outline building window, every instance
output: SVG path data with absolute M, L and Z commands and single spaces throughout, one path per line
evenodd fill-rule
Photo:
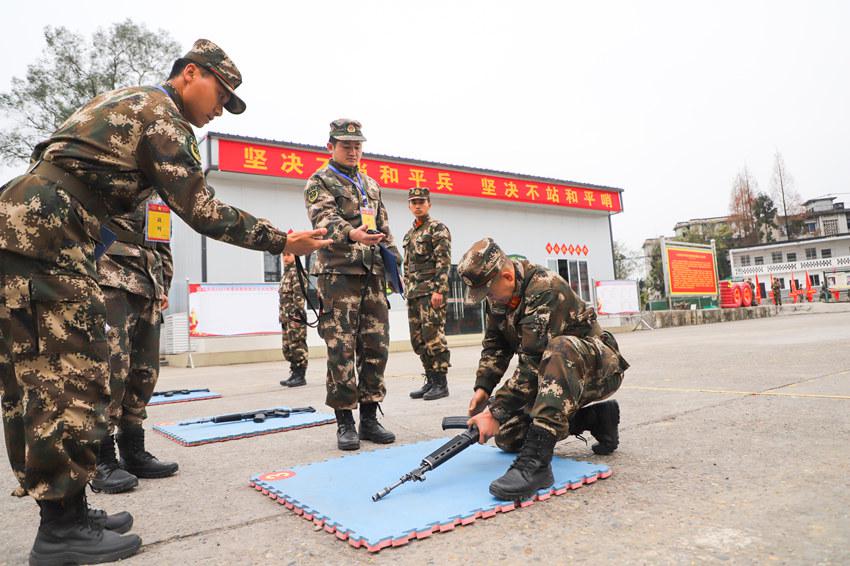
M 772 263 L 781 263 L 782 261 L 782 252 L 780 251 L 778 252 L 772 252 L 772 254 L 771 259 Z
M 811 276 L 811 281 L 812 285 L 816 287 L 821 285 L 819 274 L 814 274 L 812 275 Z
M 264 277 L 264 282 L 279 282 L 282 276 L 281 267 L 281 255 L 272 255 L 267 251 L 263 251 Z
M 476 334 L 483 331 L 483 311 L 485 300 L 474 306 L 465 305 L 464 300 L 465 285 L 458 274 L 456 265 L 452 265 L 449 274 L 449 296 L 447 300 L 446 324 L 445 331 L 447 335 L 470 334 Z
M 824 219 L 823 222 L 823 232 L 825 236 L 831 236 L 839 234 L 838 227 L 838 219 Z
M 556 272 L 569 283 L 576 295 L 586 302 L 590 302 L 590 285 L 587 265 L 587 261 L 578 261 L 560 259 L 556 260 L 549 260 L 549 268 Z
M 816 223 L 814 222 L 808 222 L 810 223 L 805 223 L 805 229 L 808 234 L 813 234 L 815 233 Z
M 755 256 L 754 259 L 754 265 L 764 265 L 764 257 L 762 256 Z
M 786 260 L 789 262 L 796 262 L 797 260 L 797 256 L 796 252 L 789 252 L 788 254 L 787 252 Z
M 821 257 L 824 258 L 830 258 L 832 257 L 830 248 L 823 248 L 825 249 L 821 249 Z
M 806 259 L 808 260 L 812 259 L 816 259 L 817 255 L 816 254 L 816 248 L 806 248 L 805 251 Z
M 848 231 L 850 231 L 850 212 L 846 213 L 846 222 Z
M 751 263 L 751 259 L 749 255 L 744 255 L 740 256 L 740 265 L 743 266 L 749 266 Z

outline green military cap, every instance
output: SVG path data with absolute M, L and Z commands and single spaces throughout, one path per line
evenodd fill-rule
M 359 121 L 343 118 L 332 121 L 330 127 L 330 137 L 340 141 L 367 141 L 363 135 L 361 130 L 362 126 Z
M 242 77 L 240 72 L 233 62 L 218 45 L 206 39 L 198 39 L 190 50 L 185 54 L 183 58 L 193 62 L 213 73 L 219 81 L 231 95 L 229 100 L 224 106 L 231 114 L 240 114 L 245 111 L 246 105 L 243 100 L 236 95 L 234 91 L 242 82 Z
M 465 303 L 470 304 L 475 304 L 481 301 L 486 295 L 492 282 L 500 272 L 500 268 L 509 258 L 494 241 L 492 238 L 485 238 L 474 243 L 463 256 L 457 268 L 459 274 L 466 287 Z
M 426 199 L 430 200 L 430 189 L 423 187 L 415 187 L 409 189 L 408 196 L 408 200 L 422 199 Z

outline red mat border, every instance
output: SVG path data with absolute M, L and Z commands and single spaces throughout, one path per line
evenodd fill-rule
M 370 546 L 361 539 L 352 539 L 348 533 L 340 533 L 335 526 L 329 526 L 324 519 L 315 519 L 313 515 L 297 505 L 287 501 L 252 481 L 248 485 L 295 514 L 313 523 L 317 527 L 330 534 L 334 534 L 339 540 L 346 541 L 353 548 L 365 548 L 368 552 L 376 553 L 386 548 L 404 546 L 415 540 L 421 540 L 429 537 L 433 534 L 449 532 L 460 526 L 470 525 L 479 519 L 485 520 L 493 517 L 497 514 L 510 512 L 518 508 L 528 507 L 538 501 L 545 501 L 554 496 L 562 495 L 567 492 L 609 477 L 614 473 L 610 468 L 605 472 L 584 478 L 581 482 L 570 484 L 558 489 L 552 489 L 542 494 L 538 492 L 533 498 L 519 502 L 507 503 L 485 511 L 479 511 L 468 517 L 458 518 L 447 523 L 433 526 L 427 530 L 411 533 L 401 538 L 384 540 L 375 545 Z

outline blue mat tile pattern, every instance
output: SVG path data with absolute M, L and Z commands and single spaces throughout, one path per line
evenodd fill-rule
M 208 392 L 196 392 L 185 394 L 177 394 L 167 397 L 157 395 L 152 397 L 146 406 L 150 406 L 186 402 L 219 398 L 222 396 L 215 392 L 210 391 Z
M 532 499 L 518 503 L 499 501 L 488 493 L 489 484 L 507 470 L 515 456 L 491 446 L 474 445 L 437 469 L 427 473 L 425 482 L 407 482 L 376 503 L 371 500 L 372 495 L 418 466 L 423 458 L 448 439 L 435 440 L 367 452 L 251 477 L 251 484 L 254 488 L 354 547 L 364 547 L 373 553 L 390 546 L 397 546 L 485 518 L 534 503 L 610 476 L 612 472 L 608 466 L 555 457 L 552 462 L 555 485 L 540 491 Z

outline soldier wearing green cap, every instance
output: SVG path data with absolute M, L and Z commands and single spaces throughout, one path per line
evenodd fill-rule
M 378 404 L 385 398 L 384 372 L 388 358 L 389 340 L 388 303 L 384 278 L 386 260 L 400 263 L 400 254 L 395 246 L 380 188 L 361 166 L 363 135 L 359 121 L 343 118 L 331 122 L 327 148 L 331 157 L 327 165 L 316 171 L 307 182 L 304 193 L 307 212 L 314 228 L 325 228 L 334 245 L 318 252 L 310 272 L 317 276 L 322 309 L 318 329 L 328 348 L 326 405 L 334 409 L 338 425 L 337 446 L 342 450 L 359 450 L 361 439 L 383 444 L 395 442 L 395 435 L 382 426 L 377 419 Z M 360 407 L 360 429 L 356 429 L 353 411 Z
M 70 116 L 53 135 L 36 146 L 29 171 L 7 183 L 0 196 L 0 360 L 10 359 L 13 370 L 3 372 L 2 405 L 8 457 L 22 489 L 38 502 L 42 518 L 30 556 L 30 564 L 77 562 L 94 563 L 124 558 L 137 552 L 142 540 L 136 535 L 121 535 L 133 525 L 129 514 L 108 515 L 88 508 L 84 487 L 95 475 L 96 452 L 107 433 L 107 407 L 110 403 L 105 295 L 98 285 L 96 261 L 115 236 L 102 229 L 109 219 L 133 211 L 155 191 L 174 212 L 200 233 L 234 245 L 279 254 L 285 250 L 304 255 L 331 242 L 315 239 L 322 231 L 287 234 L 265 221 L 215 199 L 208 189 L 192 125 L 200 128 L 227 109 L 239 114 L 246 106 L 234 92 L 241 82 L 241 73 L 221 48 L 207 40 L 198 40 L 184 57 L 175 62 L 168 80 L 161 85 L 130 87 L 100 94 Z
M 496 444 L 505 451 L 520 453 L 509 470 L 490 485 L 490 493 L 499 499 L 514 500 L 531 497 L 536 491 L 553 485 L 551 462 L 555 443 L 571 435 L 579 435 L 588 429 L 597 441 L 592 448 L 596 454 L 609 454 L 618 447 L 619 408 L 616 401 L 598 402 L 612 395 L 619 387 L 628 364 L 620 354 L 613 336 L 599 327 L 595 311 L 581 300 L 566 281 L 557 274 L 527 261 L 510 259 L 491 238 L 474 243 L 458 265 L 458 272 L 467 287 L 466 301 L 473 304 L 486 299 L 486 327 L 473 395 L 469 405 L 470 423 L 478 426 L 482 443 L 495 436 Z M 512 377 L 494 393 L 515 353 L 519 356 L 518 365 Z
M 408 190 L 409 208 L 414 217 L 413 227 L 404 236 L 404 285 L 406 292 L 411 343 L 425 370 L 425 382 L 421 388 L 410 393 L 410 397 L 415 399 L 434 400 L 448 396 L 447 374 L 450 358 L 445 335 L 446 313 L 446 301 L 449 289 L 448 277 L 451 266 L 451 235 L 449 229 L 441 222 L 430 216 L 431 202 L 429 188 L 415 187 Z

